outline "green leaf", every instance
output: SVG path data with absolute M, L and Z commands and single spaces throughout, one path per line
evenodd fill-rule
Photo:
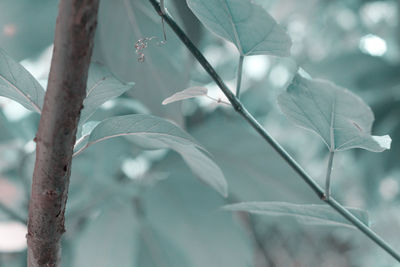
M 163 234 L 152 227 L 150 223 L 145 220 L 140 230 L 140 243 L 139 251 L 137 257 L 137 266 L 146 267 L 156 267 L 160 266 L 167 267 L 186 267 L 191 265 L 188 261 L 186 257 L 184 252 L 179 249 L 176 245 L 173 240 L 165 238 Z
M 171 179 L 165 179 L 144 193 L 142 201 L 145 209 L 146 218 L 157 231 L 174 246 L 183 252 L 189 263 L 184 266 L 197 267 L 222 267 L 226 266 L 233 267 L 254 266 L 252 240 L 245 227 L 237 220 L 232 220 L 231 214 L 222 212 L 216 212 L 226 201 L 195 179 L 188 179 L 191 170 L 180 165 L 177 154 L 173 153 L 154 166 L 155 171 L 170 172 Z M 176 265 L 170 264 L 178 267 L 182 265 L 174 262 Z M 170 254 L 176 249 L 171 248 Z
M 306 224 L 325 225 L 331 225 L 355 228 L 355 227 L 328 205 L 300 204 L 295 204 L 283 202 L 244 202 L 236 204 L 228 205 L 223 207 L 224 210 L 235 211 L 245 211 L 253 214 L 273 216 L 290 216 L 294 217 L 301 222 Z M 367 212 L 359 209 L 352 208 L 348 208 L 349 211 L 366 225 L 369 226 L 369 218 Z
M 76 155 L 80 153 L 89 146 L 101 141 L 120 136 L 125 136 L 140 146 L 147 149 L 156 149 L 169 148 L 179 153 L 197 176 L 203 181 L 225 196 L 227 195 L 227 184 L 223 174 L 219 167 L 206 155 L 203 152 L 204 149 L 187 133 L 179 127 L 172 123 L 164 119 L 149 115 L 137 114 L 109 118 L 103 121 L 96 126 L 90 134 L 88 138 L 83 138 L 85 145 L 73 154 Z
M 160 105 L 163 100 L 174 93 L 177 88 L 186 88 L 191 68 L 187 67 L 189 63 L 188 53 L 179 39 L 169 27 L 165 27 L 168 40 L 164 45 L 159 42 L 163 40 L 159 17 L 147 0 L 129 1 L 100 1 L 98 26 L 96 32 L 96 42 L 93 53 L 93 59 L 102 62 L 119 78 L 123 81 L 135 81 L 134 98 L 146 106 L 152 114 L 173 120 L 179 125 L 183 125 L 183 117 L 180 104 L 166 106 Z M 140 51 L 144 53 L 144 62 L 139 62 L 134 46 L 137 41 L 146 37 L 152 39 L 146 48 Z M 168 5 L 168 10 L 175 14 L 174 5 Z M 183 6 L 182 2 L 176 5 Z
M 73 259 L 74 263 L 72 266 L 95 266 L 99 267 L 120 266 L 134 266 L 132 263 L 138 253 L 140 246 L 138 236 L 140 236 L 140 225 L 133 208 L 128 201 L 124 204 L 114 199 L 109 199 L 101 209 L 97 209 L 95 213 L 89 214 L 87 221 L 89 225 L 81 232 L 73 238 L 73 245 L 76 247 Z
M 252 241 L 243 227 L 227 213 L 214 211 L 226 201 L 194 179 L 187 179 L 190 174 L 189 170 L 180 166 L 177 154 L 173 154 L 154 167 L 163 172 L 170 170 L 174 178 L 162 181 L 150 190 L 143 191 L 139 198 L 126 197 L 118 193 L 101 195 L 108 191 L 104 185 L 95 187 L 98 191 L 85 191 L 85 194 L 95 199 L 103 196 L 102 203 L 81 214 L 86 216 L 85 227 L 79 228 L 82 224 L 82 220 L 70 216 L 67 220 L 69 230 L 77 228 L 82 231 L 69 231 L 69 239 L 74 247 L 73 266 L 90 266 L 107 267 L 111 266 L 170 267 L 212 267 L 227 266 L 234 267 L 253 266 Z M 134 191 L 132 184 L 124 184 L 120 185 Z M 83 206 L 89 205 L 86 200 Z M 94 181 L 98 179 L 85 179 Z M 89 203 L 94 200 L 89 198 Z
M 43 105 L 45 91 L 35 78 L 22 66 L 11 58 L 4 50 L 0 49 L 0 95 L 11 99 L 16 101 L 22 105 L 26 108 L 33 111 L 40 113 Z
M 218 159 L 218 163 L 228 180 L 230 193 L 241 200 L 250 201 L 280 201 L 300 203 L 307 203 L 315 200 L 312 190 L 302 181 L 292 169 L 287 167 L 287 163 L 275 152 L 273 148 L 265 144 L 264 140 L 258 137 L 257 133 L 248 130 L 246 122 L 237 116 L 228 117 L 222 112 L 214 112 L 208 119 L 201 124 L 201 127 L 194 127 L 189 133 L 208 149 L 213 156 Z
M 203 96 L 207 95 L 208 91 L 208 89 L 204 87 L 191 87 L 179 92 L 178 92 L 167 98 L 161 103 L 164 105 L 166 105 L 174 102 L 179 101 L 186 99 L 193 98 L 199 96 Z
M 374 119 L 373 113 L 368 105 L 360 98 L 351 92 L 334 84 L 327 81 L 319 80 L 310 80 L 296 76 L 286 92 L 282 93 L 278 98 L 278 102 L 280 107 L 287 117 L 300 126 L 313 131 L 319 135 L 327 146 L 330 151 L 341 151 L 353 148 L 361 148 L 375 152 L 381 152 L 386 149 L 390 148 L 391 139 L 388 135 L 382 136 L 371 136 L 371 130 Z
M 187 0 L 189 7 L 202 23 L 211 31 L 223 38 L 235 44 L 241 55 L 245 56 L 265 54 L 279 56 L 288 56 L 290 53 L 291 42 L 290 38 L 282 27 L 278 25 L 276 21 L 260 6 L 248 0 Z
M 97 108 L 107 101 L 111 99 L 119 96 L 133 87 L 133 83 L 127 84 L 122 83 L 117 79 L 104 67 L 100 63 L 95 63 L 90 66 L 87 85 L 87 95 L 83 103 L 84 107 L 81 113 L 80 124 L 82 124 L 88 120 L 93 114 Z

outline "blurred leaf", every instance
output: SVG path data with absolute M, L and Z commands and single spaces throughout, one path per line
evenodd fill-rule
M 184 267 L 191 266 L 185 256 L 184 252 L 179 249 L 174 243 L 173 240 L 169 240 L 166 238 L 158 231 L 152 227 L 150 223 L 145 221 L 141 228 L 140 235 L 140 245 L 137 262 L 137 266 L 144 267 Z
M 218 207 L 226 203 L 224 199 L 206 186 L 195 179 L 188 179 L 192 176 L 189 169 L 181 165 L 176 154 L 171 154 L 153 168 L 157 171 L 170 172 L 170 178 L 159 182 L 157 185 L 146 191 L 143 197 L 143 204 L 146 217 L 156 231 L 163 234 L 164 238 L 173 243 L 176 248 L 183 252 L 188 262 L 186 266 L 195 267 L 218 267 L 225 266 L 234 267 L 253 266 L 253 250 L 251 241 L 245 230 L 237 220 L 232 220 L 232 215 L 218 211 Z
M 310 64 L 309 63 L 304 66 L 314 76 L 329 80 L 335 81 L 344 87 L 356 90 L 360 93 L 365 94 L 366 91 L 372 91 L 373 95 L 367 102 L 372 103 L 390 94 L 390 89 L 400 82 L 400 78 L 398 64 L 394 64 L 386 61 L 380 57 L 375 57 L 364 54 L 357 50 L 352 50 L 341 53 L 333 53 L 323 60 Z
M 182 157 L 186 163 L 197 176 L 204 182 L 209 185 L 216 190 L 225 197 L 228 195 L 228 186 L 226 181 L 224 175 L 219 167 L 211 158 L 206 155 L 201 151 L 194 146 L 178 146 L 174 149 L 172 146 L 171 148 L 177 151 Z
M 36 133 L 40 118 L 40 114 L 31 112 L 25 117 L 17 121 L 9 121 L 8 118 L 3 115 L 3 113 L 0 113 L 0 126 L 2 125 L 6 126 L 1 130 L 1 134 L 7 134 L 8 131 L 12 136 L 12 138 L 17 138 L 26 141 L 34 140 L 33 139 Z
M 346 227 L 355 228 L 354 225 L 349 222 L 328 205 L 302 204 L 296 204 L 281 202 L 245 202 L 224 206 L 222 209 L 232 211 L 243 211 L 259 215 L 280 216 L 292 216 L 305 224 L 328 225 L 342 226 Z M 359 209 L 348 208 L 349 211 L 366 225 L 369 226 L 369 218 L 367 212 Z
M 75 253 L 74 266 L 91 266 L 102 267 L 119 266 L 124 267 L 133 266 L 134 259 L 137 255 L 139 247 L 138 237 L 140 234 L 140 226 L 134 213 L 133 205 L 123 204 L 114 201 L 107 201 L 97 215 L 89 219 L 91 221 L 86 229 L 75 237 Z
M 12 99 L 16 101 L 28 109 L 36 112 L 41 113 L 41 109 L 43 104 L 45 91 L 41 86 L 31 74 L 23 67 L 18 63 L 11 58 L 4 50 L 0 49 L 0 95 Z
M 54 32 L 58 7 L 58 1 L 48 0 L 35 1 L 25 0 L 20 0 L 16 1 L 12 0 L 2 0 L 0 3 L 1 16 L 0 14 L 0 44 L 12 57 L 18 61 L 37 54 L 52 43 L 54 39 Z
M 101 121 L 90 121 L 86 123 L 82 126 L 82 136 L 90 135 L 90 134 L 93 130 L 100 122 Z
M 209 119 L 194 127 L 189 131 L 200 143 L 204 145 L 217 160 L 219 165 L 223 170 L 229 185 L 230 193 L 242 200 L 251 201 L 261 200 L 266 201 L 277 200 L 282 201 L 293 202 L 300 201 L 304 202 L 315 201 L 313 193 L 309 188 L 297 175 L 292 169 L 287 167 L 287 163 L 267 144 L 239 117 L 226 115 L 221 112 L 215 111 Z
M 187 179 L 190 174 L 187 169 L 180 167 L 175 154 L 161 164 L 168 170 L 172 170 L 174 178 L 162 181 L 150 189 L 145 191 L 140 200 L 140 208 L 135 208 L 131 198 L 123 198 L 117 194 L 111 199 L 104 202 L 100 210 L 93 210 L 88 217 L 89 222 L 86 227 L 73 238 L 75 255 L 74 266 L 93 266 L 106 267 L 111 266 L 170 267 L 200 267 L 207 266 L 212 267 L 227 266 L 234 267 L 251 266 L 252 256 L 251 243 L 244 231 L 237 222 L 233 221 L 231 215 L 216 211 L 217 207 L 223 204 L 224 200 L 214 192 L 193 179 Z
M 130 89 L 131 89 L 134 84 L 135 83 L 125 84 L 116 79 L 105 67 L 98 63 L 93 63 L 89 70 L 89 74 L 87 84 L 87 95 L 83 103 L 84 107 L 81 113 L 80 120 L 80 125 L 87 121 L 100 105 L 111 99 L 119 96 Z
M 144 148 L 151 149 L 155 149 L 170 148 L 181 154 L 186 163 L 190 166 L 193 172 L 203 181 L 225 196 L 227 195 L 227 184 L 223 174 L 219 167 L 208 157 L 200 150 L 204 150 L 189 134 L 174 124 L 164 119 L 148 115 L 136 114 L 138 115 L 129 115 L 110 118 L 103 121 L 96 126 L 91 133 L 84 146 L 74 154 L 76 155 L 89 146 L 98 142 L 115 137 L 124 136 L 128 136 L 136 143 Z
M 330 151 L 341 151 L 353 148 L 361 148 L 375 152 L 381 152 L 386 149 L 390 148 L 391 139 L 388 135 L 382 136 L 371 136 L 371 130 L 374 116 L 369 106 L 360 98 L 347 90 L 327 81 L 317 80 L 310 80 L 297 76 L 287 90 L 278 97 L 278 101 L 279 105 L 288 118 L 299 125 L 313 131 L 319 135 L 327 146 Z
M 217 35 L 234 43 L 242 56 L 266 54 L 280 56 L 287 56 L 290 54 L 291 40 L 282 27 L 278 25 L 274 19 L 260 6 L 248 0 L 186 0 L 189 6 L 193 12 L 206 27 Z
M 94 47 L 93 59 L 103 63 L 118 77 L 124 82 L 135 81 L 135 90 L 129 95 L 147 106 L 152 114 L 170 119 L 180 125 L 184 123 L 180 103 L 166 106 L 160 104 L 164 99 L 174 93 L 177 88 L 187 88 L 188 74 L 191 68 L 188 61 L 187 52 L 183 45 L 169 27 L 165 27 L 168 40 L 165 44 L 161 44 L 162 36 L 161 20 L 150 4 L 148 0 L 121 0 L 117 1 L 101 1 L 99 13 L 99 23 L 96 34 L 96 43 Z M 139 62 L 135 49 L 136 42 L 147 37 L 152 39 L 146 48 L 140 51 L 144 54 L 144 62 Z M 168 9 L 173 12 L 173 5 L 168 5 Z
M 186 99 L 193 98 L 198 96 L 202 96 L 207 95 L 208 89 L 203 87 L 191 87 L 179 92 L 178 92 L 167 98 L 161 103 L 164 105 L 165 105 L 178 101 Z
M 101 202 L 106 201 L 111 194 L 124 195 L 128 192 L 135 194 L 135 188 L 125 183 L 121 178 L 121 166 L 125 159 L 133 156 L 141 151 L 135 148 L 125 139 L 121 138 L 117 138 L 111 142 L 101 142 L 94 146 L 78 157 L 74 158 L 74 162 L 72 168 L 69 190 L 69 198 L 67 212 L 68 217 L 70 212 L 87 214 L 89 207 L 97 206 L 101 206 Z

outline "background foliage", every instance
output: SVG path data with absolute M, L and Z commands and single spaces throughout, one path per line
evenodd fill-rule
M 311 191 L 268 145 L 263 142 L 229 107 L 202 97 L 164 106 L 160 103 L 167 97 L 190 86 L 206 85 L 211 96 L 224 99 L 211 80 L 172 33 L 166 28 L 167 42 L 163 45 L 160 19 L 146 0 L 103 0 L 101 6 L 93 60 L 102 64 L 125 84 L 133 82 L 132 86 L 120 87 L 122 95 L 103 104 L 90 119 L 96 121 L 109 117 L 132 114 L 151 114 L 166 118 L 185 128 L 210 153 L 210 157 L 221 167 L 229 186 L 229 197 L 225 199 L 208 186 L 198 180 L 176 152 L 165 150 L 145 150 L 130 138 L 121 137 L 99 143 L 90 147 L 74 159 L 67 215 L 67 228 L 63 251 L 63 266 L 138 266 L 143 267 L 216 266 L 396 266 L 393 260 L 357 231 L 349 228 L 303 224 L 288 217 L 258 216 L 220 211 L 222 205 L 242 201 L 281 201 L 297 203 L 320 203 Z M 319 182 L 323 185 L 328 154 L 324 145 L 314 134 L 293 125 L 278 108 L 277 97 L 290 83 L 299 66 L 314 77 L 327 79 L 354 92 L 370 105 L 375 114 L 374 135 L 388 134 L 393 138 L 392 149 L 378 154 L 358 149 L 336 154 L 332 176 L 334 196 L 346 205 L 368 210 L 373 229 L 396 248 L 400 249 L 400 241 L 396 234 L 400 228 L 399 198 L 400 108 L 400 50 L 399 1 L 256 0 L 286 29 L 293 42 L 290 59 L 268 56 L 250 56 L 245 58 L 242 86 L 242 100 L 257 118 Z M 57 1 L 2 0 L 0 4 L 0 46 L 13 58 L 21 63 L 45 88 L 57 11 Z M 34 138 L 38 123 L 39 115 L 6 98 L 0 98 L 0 201 L 14 210 L 21 216 L 26 216 L 34 158 Z M 205 29 L 187 7 L 184 0 L 167 1 L 168 9 L 230 86 L 234 88 L 238 55 L 236 48 Z M 25 266 L 25 229 L 0 211 L 0 266 Z M 154 37 L 143 51 L 145 61 L 140 63 L 134 45 L 139 39 Z

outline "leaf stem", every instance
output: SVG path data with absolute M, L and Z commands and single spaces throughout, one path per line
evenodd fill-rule
M 218 103 L 220 103 L 231 106 L 232 105 L 228 102 L 226 102 L 222 100 L 219 98 L 218 99 L 210 96 L 208 95 L 206 95 L 206 97 Z
M 166 42 L 167 41 L 165 28 L 164 19 L 165 18 L 161 17 L 162 28 L 163 32 L 164 42 Z M 164 14 L 166 13 L 165 4 L 164 0 L 160 0 L 160 6 L 161 10 L 163 13 Z
M 330 151 L 329 155 L 327 171 L 326 175 L 325 186 L 325 198 L 328 199 L 330 198 L 330 182 L 331 174 L 333 167 L 333 165 L 334 151 Z
M 315 193 L 319 198 L 323 200 L 333 208 L 340 214 L 347 219 L 356 227 L 400 263 L 400 254 L 397 252 L 371 229 L 351 213 L 333 198 L 328 199 L 324 199 L 324 191 L 314 180 L 287 152 L 261 125 L 248 111 L 239 100 L 226 85 L 207 60 L 195 45 L 191 41 L 170 15 L 166 12 L 165 14 L 161 11 L 159 3 L 155 0 L 149 0 L 157 12 L 171 28 L 183 43 L 212 78 L 218 86 L 223 92 L 231 103 L 236 112 L 238 112 L 257 132 L 261 137 L 269 143 L 272 147 L 304 181 Z
M 244 57 L 243 55 L 240 55 L 239 60 L 237 72 L 237 76 L 236 91 L 236 97 L 239 98 L 240 98 L 240 93 L 242 77 L 242 73 Z

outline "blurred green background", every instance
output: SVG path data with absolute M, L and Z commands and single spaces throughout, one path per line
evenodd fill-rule
M 63 267 L 93 266 L 104 267 L 169 267 L 322 266 L 383 267 L 396 266 L 396 262 L 359 232 L 351 229 L 305 225 L 287 217 L 265 217 L 225 212 L 218 209 L 224 204 L 241 201 L 284 201 L 296 203 L 319 203 L 318 198 L 279 157 L 231 108 L 204 98 L 198 98 L 165 106 L 161 105 L 162 100 L 176 92 L 195 85 L 208 86 L 211 95 L 224 99 L 223 95 L 171 31 L 166 28 L 167 42 L 163 45 L 161 21 L 147 0 L 102 0 L 93 59 L 104 64 L 122 81 L 135 83 L 135 87 L 122 96 L 103 105 L 93 119 L 99 120 L 111 116 L 138 113 L 150 113 L 172 120 L 183 127 L 205 146 L 224 172 L 229 185 L 229 198 L 225 200 L 210 188 L 195 179 L 178 154 L 167 151 L 144 151 L 126 138 L 113 139 L 91 147 L 74 160 L 67 211 L 67 229 L 63 244 Z M 253 56 L 245 58 L 241 100 L 283 146 L 323 185 L 328 153 L 317 136 L 290 123 L 277 107 L 276 96 L 284 91 L 299 67 L 315 78 L 327 79 L 354 92 L 370 105 L 376 116 L 373 133 L 377 135 L 389 134 L 393 140 L 391 150 L 378 154 L 358 149 L 337 154 L 332 175 L 333 195 L 344 205 L 369 210 L 373 229 L 400 251 L 399 167 L 400 143 L 400 1 L 324 0 L 254 0 L 265 8 L 288 32 L 293 41 L 292 56 L 288 58 Z M 45 86 L 47 78 L 57 11 L 57 1 L 1 0 L 0 5 L 0 46 L 21 63 Z M 38 115 L 28 111 L 14 101 L 0 97 L 0 203 L 11 208 L 21 216 L 26 217 L 35 153 L 34 139 L 39 119 Z M 168 0 L 167 8 L 228 84 L 234 88 L 238 54 L 234 47 L 206 30 L 188 9 L 185 0 Z M 0 211 L 0 267 L 26 266 L 25 227 Z M 146 61 L 139 62 L 134 46 L 138 39 L 156 36 L 143 51 Z

